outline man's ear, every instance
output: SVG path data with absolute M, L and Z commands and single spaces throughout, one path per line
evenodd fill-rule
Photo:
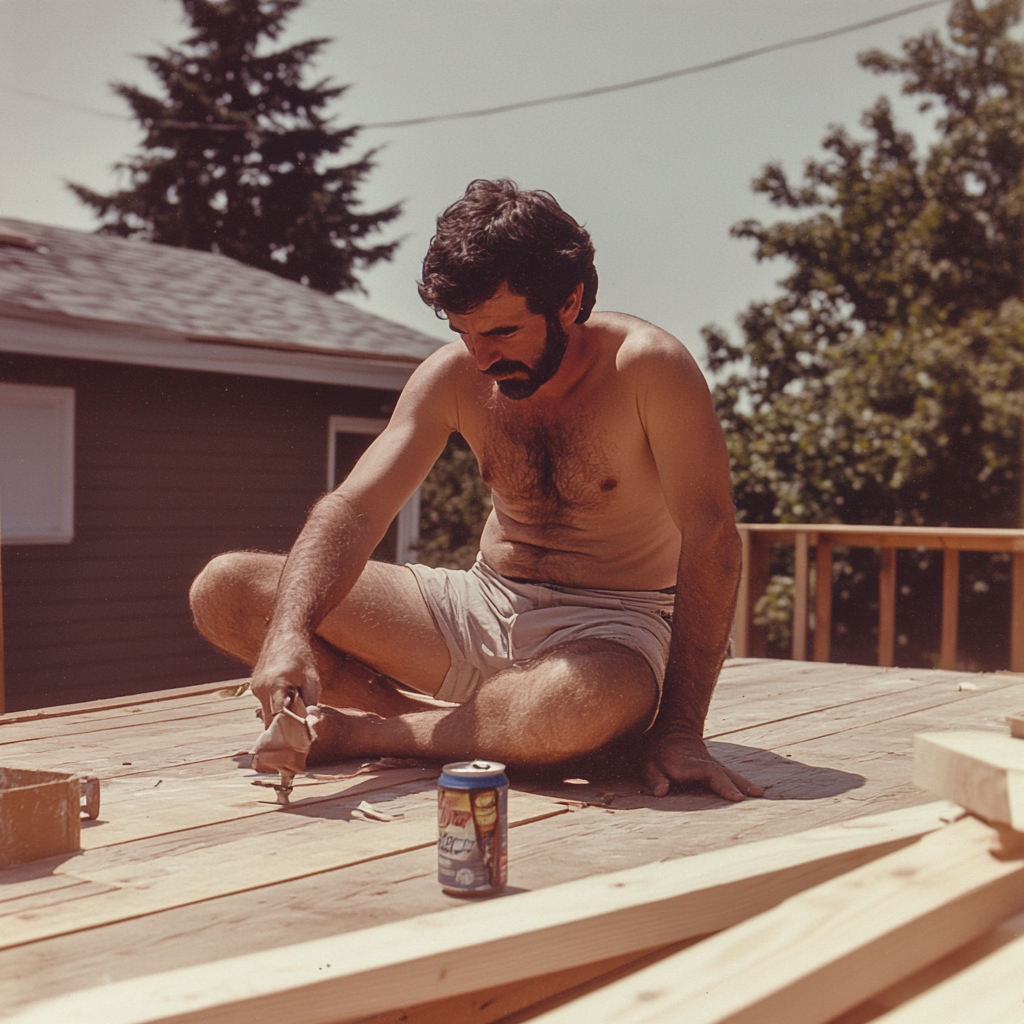
M 583 282 L 581 281 L 563 303 L 559 310 L 559 318 L 563 328 L 567 328 L 570 324 L 574 323 L 580 311 L 584 288 Z

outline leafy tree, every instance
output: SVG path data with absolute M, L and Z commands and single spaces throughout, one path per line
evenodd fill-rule
M 447 446 L 423 485 L 419 551 L 419 560 L 427 565 L 466 569 L 472 565 L 479 547 L 480 536 L 492 506 L 490 491 L 480 476 L 475 457 L 462 436 L 453 433 Z
M 778 206 L 812 213 L 804 219 L 771 224 L 748 221 L 734 227 L 734 235 L 755 240 L 757 259 L 786 258 L 793 264 L 779 299 L 752 304 L 740 319 L 746 344 L 736 345 L 720 329 L 705 328 L 710 367 L 720 378 L 715 397 L 730 439 L 740 507 L 751 520 L 1010 525 L 1017 520 L 1024 313 L 1020 300 L 1024 273 L 1024 48 L 1008 34 L 1020 16 L 1020 0 L 1001 0 L 980 11 L 968 0 L 958 0 L 950 15 L 950 42 L 931 32 L 905 42 L 901 58 L 870 51 L 859 58 L 867 69 L 904 74 L 903 92 L 923 96 L 922 109 L 939 108 L 936 140 L 921 158 L 910 135 L 899 131 L 884 97 L 863 116 L 871 138 L 859 142 L 838 126 L 823 140 L 827 158 L 806 163 L 803 182 L 794 186 L 779 165 L 768 165 L 753 186 Z
M 793 183 L 779 165 L 767 165 L 753 187 L 778 207 L 800 212 L 801 218 L 767 225 L 747 220 L 732 231 L 755 242 L 757 259 L 785 258 L 792 266 L 777 300 L 752 304 L 741 317 L 742 345 L 717 328 L 705 328 L 710 367 L 717 376 L 716 404 L 725 426 L 734 466 L 737 506 L 750 521 L 815 521 L 939 525 L 1012 526 L 1021 521 L 1021 433 L 1024 375 L 1024 49 L 1011 33 L 1021 16 L 1021 0 L 998 0 L 983 8 L 958 0 L 949 15 L 948 40 L 931 30 L 904 43 L 900 57 L 871 51 L 858 58 L 867 70 L 903 76 L 902 92 L 919 97 L 921 111 L 936 111 L 935 139 L 921 155 L 911 135 L 899 129 L 884 97 L 862 116 L 869 137 L 860 140 L 834 126 L 823 141 L 825 157 L 806 162 L 801 183 Z M 990 587 L 993 572 L 979 570 L 973 583 Z M 849 578 L 863 573 L 853 558 L 842 567 Z
M 351 144 L 359 127 L 333 128 L 324 109 L 346 90 L 323 79 L 304 86 L 302 73 L 329 40 L 311 39 L 279 50 L 269 48 L 302 0 L 181 0 L 193 33 L 177 48 L 143 58 L 163 85 L 164 97 L 150 95 L 133 86 L 115 83 L 114 90 L 127 101 L 145 133 L 141 153 L 114 167 L 127 178 L 127 188 L 105 195 L 73 183 L 69 187 L 100 216 L 102 232 L 206 251 L 215 251 L 330 294 L 361 288 L 355 271 L 391 257 L 398 243 L 364 244 L 364 240 L 400 214 L 399 204 L 371 213 L 358 211 L 357 188 L 373 167 L 373 149 L 349 164 L 331 165 L 327 160 Z

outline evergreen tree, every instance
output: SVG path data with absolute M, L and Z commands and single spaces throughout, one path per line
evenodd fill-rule
M 114 167 L 127 177 L 127 188 L 105 195 L 73 183 L 69 187 L 101 217 L 101 232 L 223 254 L 330 294 L 361 288 L 355 271 L 391 257 L 398 243 L 367 244 L 363 242 L 400 214 L 399 204 L 372 213 L 358 212 L 357 188 L 374 166 L 372 149 L 354 162 L 333 167 L 327 159 L 350 145 L 359 127 L 333 128 L 324 109 L 346 91 L 324 79 L 304 86 L 302 72 L 330 39 L 311 39 L 277 51 L 269 48 L 302 0 L 181 0 L 193 33 L 177 48 L 143 58 L 163 85 L 164 97 L 150 95 L 133 86 L 115 83 L 114 90 L 128 102 L 145 133 L 141 153 Z
M 757 259 L 785 258 L 791 268 L 777 300 L 752 304 L 740 318 L 744 342 L 735 344 L 720 328 L 705 329 L 710 368 L 717 374 L 716 405 L 727 432 L 739 514 L 750 521 L 834 522 L 1007 527 L 1021 524 L 1021 431 L 1024 395 L 1024 48 L 1012 31 L 1021 17 L 1021 0 L 998 0 L 984 7 L 958 0 L 950 11 L 947 39 L 932 30 L 905 42 L 900 57 L 872 51 L 859 58 L 869 71 L 902 75 L 904 93 L 920 97 L 922 111 L 936 111 L 935 137 L 923 154 L 896 124 L 889 103 L 881 98 L 863 117 L 867 140 L 835 126 L 824 139 L 825 158 L 806 162 L 802 182 L 793 183 L 778 165 L 768 165 L 753 186 L 779 207 L 799 212 L 800 218 L 767 225 L 752 220 L 735 226 L 734 235 L 755 241 Z M 999 667 L 1010 578 L 1005 559 L 964 564 L 961 612 L 965 645 L 978 666 Z M 900 558 L 901 589 L 909 591 L 896 629 L 911 638 L 899 656 L 903 664 L 927 664 L 938 648 L 939 561 L 908 552 Z M 854 553 L 839 561 L 834 650 L 843 660 L 872 660 L 871 629 L 878 613 L 869 555 Z M 761 612 L 778 626 L 785 618 L 785 566 L 775 564 L 780 574 Z

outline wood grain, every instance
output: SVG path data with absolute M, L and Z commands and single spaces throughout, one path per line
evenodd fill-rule
M 919 996 L 877 1019 L 876 1024 L 935 1024 L 942 1021 L 968 1021 L 972 1024 L 1016 1024 L 1024 1015 L 1024 937 L 1021 937 L 931 988 Z
M 1024 906 L 1024 860 L 998 861 L 987 852 L 995 831 L 974 818 L 965 818 L 905 849 L 801 893 L 777 907 L 573 1003 L 537 1018 L 538 1024 L 568 1024 L 574 1022 L 630 1024 L 685 1021 L 694 1024 L 823 1024 L 989 929 Z M 943 1015 L 932 1020 L 967 1020 Z
M 953 800 L 987 820 L 1006 825 L 1015 830 L 1024 832 L 1024 743 L 1015 737 L 994 733 L 974 732 L 923 733 L 914 737 L 914 783 L 932 793 Z
M 949 805 L 931 805 L 899 814 L 866 819 L 668 863 L 656 864 L 371 929 L 109 986 L 25 1008 L 11 1019 L 22 1024 L 63 1019 L 73 1006 L 77 1024 L 124 1024 L 173 1020 L 201 1024 L 251 1018 L 258 1013 L 261 1024 L 336 1024 L 340 1011 L 353 1020 L 393 1008 L 479 990 L 484 985 L 499 985 L 701 935 L 729 926 L 809 886 L 909 844 L 938 827 Z
M 180 839 L 162 855 L 149 855 L 155 845 L 130 844 L 93 851 L 53 864 L 53 872 L 105 887 L 86 897 L 25 912 L 15 903 L 0 903 L 0 950 L 43 939 L 280 883 L 437 843 L 436 798 L 432 792 L 422 795 L 405 819 L 385 824 L 354 819 L 332 820 L 310 819 L 256 836 L 249 831 L 215 844 L 204 838 L 202 829 L 193 830 L 184 849 Z M 512 793 L 509 800 L 509 822 L 511 826 L 566 812 L 566 808 L 549 799 L 530 794 Z M 14 895 L 29 896 L 35 880 L 25 871 L 20 891 L 15 884 Z M 17 867 L 6 874 L 14 884 L 19 878 Z M 354 807 L 360 800 L 351 797 L 348 802 Z

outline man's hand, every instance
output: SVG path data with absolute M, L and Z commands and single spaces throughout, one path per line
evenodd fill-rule
M 739 774 L 728 769 L 709 754 L 703 741 L 697 736 L 682 732 L 669 732 L 646 738 L 645 780 L 655 796 L 661 797 L 668 793 L 671 783 L 701 783 L 728 800 L 739 801 L 748 796 L 763 796 L 764 790 Z
M 296 639 L 286 645 L 267 644 L 252 673 L 251 690 L 261 703 L 265 728 L 269 728 L 275 714 L 290 707 L 296 695 L 300 695 L 303 705 L 317 704 L 321 687 L 313 647 L 314 641 Z

